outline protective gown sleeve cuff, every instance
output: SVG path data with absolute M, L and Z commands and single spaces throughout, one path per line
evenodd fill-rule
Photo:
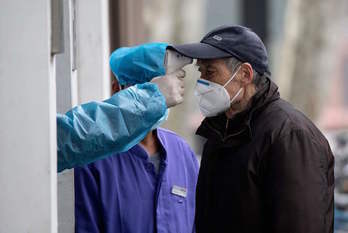
M 159 115 L 155 117 L 161 116 L 160 117 L 164 116 L 164 115 L 167 109 L 166 102 L 165 98 L 158 88 L 157 84 L 146 82 L 148 83 L 141 84 L 137 84 L 136 87 L 140 90 L 146 90 L 147 94 L 148 95 L 149 95 L 151 101 L 148 103 L 141 102 L 143 101 L 147 101 L 147 99 L 140 99 L 140 102 L 149 109 L 153 109 L 153 111 L 143 111 L 144 115 L 145 120 L 147 116 L 147 115 L 152 114 Z

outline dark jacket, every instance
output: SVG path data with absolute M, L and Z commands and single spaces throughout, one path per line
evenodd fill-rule
M 206 118 L 198 129 L 197 134 L 207 138 L 203 153 L 198 181 L 196 199 L 196 225 L 197 233 L 326 233 L 333 232 L 334 159 L 329 144 L 323 135 L 309 119 L 284 100 L 280 99 L 277 86 L 268 79 L 265 85 L 253 98 L 249 109 L 228 121 L 224 114 L 211 118 Z

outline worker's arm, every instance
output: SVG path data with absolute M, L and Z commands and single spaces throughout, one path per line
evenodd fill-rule
M 161 93 L 157 85 L 152 83 L 147 83 L 131 87 L 117 93 L 107 100 L 102 102 L 92 102 L 75 107 L 64 115 L 57 114 L 57 130 L 58 172 L 68 168 L 86 164 L 105 157 L 114 153 L 125 151 L 139 143 L 155 124 L 165 113 L 167 108 L 166 103 L 166 99 Z

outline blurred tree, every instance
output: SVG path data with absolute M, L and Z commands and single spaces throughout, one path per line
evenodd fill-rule
M 274 76 L 278 82 L 282 96 L 287 99 L 311 118 L 316 119 L 318 115 L 323 98 L 327 92 L 326 83 L 328 79 L 329 69 L 329 63 L 328 59 L 331 55 L 329 54 L 330 38 L 329 27 L 337 20 L 336 9 L 339 8 L 339 4 L 334 4 L 342 0 L 334 0 L 330 1 L 324 0 L 288 0 L 284 29 L 285 33 L 281 58 L 276 67 Z

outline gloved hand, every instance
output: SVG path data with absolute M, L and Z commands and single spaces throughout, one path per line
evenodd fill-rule
M 162 93 L 166 100 L 166 104 L 168 108 L 172 107 L 183 102 L 184 88 L 184 83 L 183 79 L 185 76 L 185 71 L 181 69 L 172 73 L 162 76 L 156 77 L 151 80 L 151 82 L 157 84 L 161 93 Z

